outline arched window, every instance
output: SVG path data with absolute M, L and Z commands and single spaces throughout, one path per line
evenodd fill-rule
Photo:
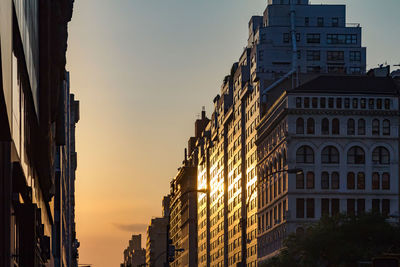
M 386 119 L 384 120 L 383 121 L 383 125 L 382 134 L 385 135 L 390 135 L 390 121 Z
M 358 122 L 358 135 L 365 135 L 365 120 L 363 119 L 359 119 Z
M 327 172 L 322 172 L 321 177 L 321 188 L 324 189 L 329 189 L 329 173 Z
M 387 190 L 391 189 L 390 188 L 390 177 L 389 173 L 383 173 L 382 178 L 382 189 Z
M 374 149 L 372 156 L 372 160 L 374 164 L 389 164 L 390 162 L 390 156 L 389 152 L 386 148 L 382 147 L 378 147 Z
M 374 172 L 372 176 L 372 189 L 376 190 L 380 188 L 380 180 L 379 173 L 375 172 Z
M 357 189 L 365 189 L 365 173 L 363 172 L 358 172 L 357 177 Z
M 325 119 L 322 119 L 321 129 L 321 133 L 325 135 L 329 134 L 329 120 L 327 118 L 323 118 Z
M 378 119 L 374 119 L 372 122 L 372 135 L 379 135 L 380 133 L 380 123 Z
M 296 121 L 296 134 L 304 134 L 304 122 L 303 118 L 298 118 Z
M 339 119 L 336 118 L 332 120 L 332 134 L 338 135 L 339 133 L 340 135 L 340 126 Z
M 296 163 L 314 163 L 314 152 L 311 147 L 307 146 L 303 146 L 299 148 L 296 153 Z
M 331 185 L 332 189 L 339 189 L 340 181 L 339 177 L 339 173 L 337 172 L 333 172 L 331 175 Z
M 326 163 L 331 164 L 339 163 L 339 153 L 337 149 L 333 146 L 326 146 L 322 151 L 322 157 L 321 159 L 322 163 Z
M 347 122 L 347 134 L 350 135 L 354 135 L 355 133 L 355 123 L 354 119 L 349 119 Z
M 314 173 L 312 172 L 307 172 L 306 183 L 307 190 L 308 189 L 314 189 L 315 179 Z
M 314 119 L 310 118 L 308 118 L 307 121 L 307 134 L 314 134 L 315 132 L 315 124 Z
M 353 172 L 349 172 L 347 175 L 347 189 L 355 189 L 355 174 Z
M 296 175 L 296 189 L 304 189 L 304 184 L 305 186 L 304 179 L 304 173 L 302 172 L 298 173 Z
M 347 163 L 350 164 L 364 164 L 365 162 L 365 154 L 364 150 L 360 147 L 359 146 L 355 146 L 351 148 L 350 148 L 347 154 Z

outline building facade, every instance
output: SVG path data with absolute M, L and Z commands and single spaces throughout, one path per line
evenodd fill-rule
M 240 56 L 238 62 L 233 64 L 229 75 L 224 78 L 220 95 L 214 98 L 214 110 L 209 124 L 205 130 L 199 143 L 198 188 L 209 188 L 209 196 L 198 196 L 198 260 L 200 266 L 257 266 L 257 211 L 257 149 L 255 143 L 257 136 L 256 127 L 260 121 L 262 111 L 270 107 L 278 92 L 271 90 L 277 83 L 289 81 L 289 88 L 293 88 L 308 81 L 320 73 L 338 74 L 365 73 L 366 49 L 361 46 L 361 26 L 346 23 L 344 5 L 312 5 L 306 0 L 295 1 L 283 0 L 270 0 L 263 16 L 253 16 L 249 23 L 249 35 L 247 45 Z
M 258 211 L 258 256 L 261 261 L 277 254 L 282 246 L 282 242 L 290 233 L 303 232 L 307 229 L 307 224 L 318 220 L 324 215 L 334 215 L 339 213 L 356 214 L 370 211 L 379 212 L 385 215 L 398 214 L 399 210 L 399 151 L 399 89 L 390 77 L 350 76 L 321 76 L 291 90 L 286 90 L 280 85 L 273 89 L 281 92 L 263 118 L 257 129 L 258 174 L 259 178 Z M 299 168 L 303 171 L 296 174 L 274 173 L 278 171 Z
M 54 209 L 55 194 L 62 194 L 56 188 L 56 160 L 58 151 L 62 148 L 70 151 L 65 155 L 70 156 L 73 152 L 71 143 L 66 144 L 65 133 L 72 134 L 72 125 L 65 125 L 64 115 L 67 108 L 75 112 L 74 108 L 62 101 L 63 96 L 70 97 L 65 91 L 68 78 L 65 72 L 65 56 L 67 44 L 67 24 L 72 16 L 73 0 L 42 1 L 2 0 L 0 4 L 0 125 L 0 206 L 0 266 L 54 266 L 60 262 L 60 256 L 56 250 L 62 239 L 54 233 L 55 219 Z M 68 228 L 63 239 L 69 241 L 63 245 L 68 252 L 69 266 L 75 266 L 77 251 L 72 249 L 72 244 L 76 243 L 73 214 L 73 199 L 69 199 L 67 209 Z M 66 179 L 74 181 L 74 174 L 70 174 Z M 69 192 L 73 192 L 73 188 L 68 188 Z M 65 211 L 58 210 L 60 214 Z
M 124 267 L 134 267 L 145 266 L 146 264 L 146 250 L 141 248 L 141 234 L 137 234 L 139 235 L 132 235 L 131 240 L 129 240 L 129 244 L 127 248 L 124 251 L 124 262 L 119 266 Z

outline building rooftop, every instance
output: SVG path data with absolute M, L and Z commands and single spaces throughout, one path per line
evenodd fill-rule
M 376 77 L 357 75 L 359 76 L 343 75 L 337 75 L 333 76 L 329 75 L 321 75 L 314 79 L 299 86 L 299 87 L 289 90 L 288 93 L 317 93 L 350 94 L 374 94 L 389 95 L 398 94 L 399 89 L 391 77 Z

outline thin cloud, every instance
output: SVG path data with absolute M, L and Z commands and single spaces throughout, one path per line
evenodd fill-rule
M 113 223 L 114 226 L 118 229 L 122 231 L 135 232 L 145 232 L 147 227 L 147 225 L 145 224 L 137 224 L 139 223 L 133 224 L 127 224 Z

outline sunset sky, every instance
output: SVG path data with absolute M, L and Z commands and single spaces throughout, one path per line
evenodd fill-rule
M 71 90 L 81 102 L 81 119 L 77 125 L 77 137 L 78 165 L 76 187 L 76 214 L 78 238 L 80 242 L 80 263 L 92 264 L 96 267 L 117 267 L 122 261 L 124 249 L 133 233 L 141 233 L 144 240 L 146 228 L 152 217 L 161 216 L 161 198 L 169 192 L 169 183 L 176 173 L 183 157 L 188 138 L 194 134 L 194 121 L 204 105 L 209 115 L 213 97 L 218 93 L 223 78 L 240 55 L 247 41 L 247 25 L 251 15 L 261 15 L 266 7 L 267 0 L 75 0 L 72 22 L 69 26 L 67 65 L 71 78 Z M 367 46 L 367 68 L 376 67 L 379 63 L 400 64 L 400 0 L 320 0 L 311 2 L 315 4 L 326 3 L 347 4 L 347 22 L 361 23 L 363 30 L 363 46 Z

